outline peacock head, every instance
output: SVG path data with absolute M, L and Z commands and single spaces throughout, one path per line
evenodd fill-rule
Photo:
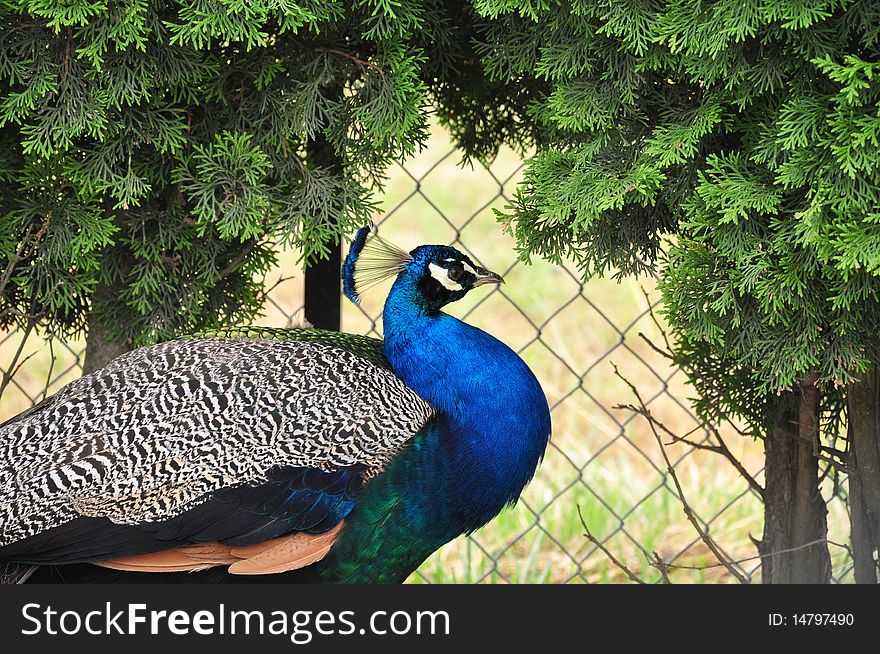
M 454 247 L 442 245 L 424 245 L 416 248 L 409 253 L 411 260 L 405 264 L 405 269 L 415 276 L 417 287 L 427 307 L 433 309 L 438 309 L 451 302 L 458 300 L 475 287 L 490 283 L 499 284 L 505 282 L 501 276 L 477 265 L 468 257 Z
M 356 305 L 363 290 L 393 276 L 412 282 L 421 302 L 428 310 L 438 310 L 447 304 L 463 297 L 468 291 L 481 285 L 505 283 L 500 275 L 479 266 L 469 257 L 452 246 L 440 245 L 423 245 L 407 252 L 386 241 L 371 231 L 370 226 L 359 229 L 352 243 L 344 264 L 342 275 L 345 294 Z

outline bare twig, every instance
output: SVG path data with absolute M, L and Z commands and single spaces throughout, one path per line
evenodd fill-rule
M 647 420 L 651 421 L 675 442 L 683 443 L 695 449 L 707 451 L 718 454 L 726 458 L 737 471 L 762 498 L 765 490 L 745 468 L 729 449 L 717 429 L 707 423 L 702 423 L 689 432 L 684 436 L 677 435 L 651 414 L 647 407 L 637 407 L 631 404 L 619 404 L 612 407 L 616 409 L 626 409 L 643 416 Z M 701 443 L 688 439 L 687 436 L 700 429 L 706 429 L 717 440 L 718 444 L 711 444 Z
M 56 359 L 54 351 L 54 334 L 50 333 L 48 336 L 48 343 L 50 355 L 50 363 L 46 378 L 46 383 L 45 383 L 41 399 L 45 399 L 47 397 L 48 391 L 52 381 L 52 376 Z
M 715 426 L 705 422 L 684 436 L 680 436 L 674 433 L 653 417 L 643 404 L 643 409 L 628 405 L 619 405 L 614 408 L 625 408 L 633 411 L 652 421 L 670 437 L 676 442 L 684 443 L 696 449 L 709 451 L 725 457 L 750 486 L 755 491 L 763 498 L 764 489 L 745 468 L 739 460 L 733 454 Z M 646 290 L 642 288 L 648 307 L 648 314 L 662 337 L 665 345 L 665 349 L 658 346 L 642 332 L 637 335 L 653 350 L 666 360 L 683 369 L 687 368 L 686 363 L 674 354 L 674 349 L 667 335 L 666 329 L 661 325 L 654 312 L 650 298 Z M 706 429 L 718 444 L 708 445 L 704 443 L 698 443 L 685 437 L 700 428 Z M 728 423 L 742 436 L 747 435 L 735 425 Z
M 585 531 L 584 536 L 599 549 L 604 553 L 606 557 L 632 581 L 639 584 L 645 584 L 645 582 L 634 573 L 623 563 L 616 558 L 590 531 L 582 514 L 580 506 L 578 504 L 577 509 L 580 521 Z
M 371 62 L 359 58 L 349 53 L 336 49 L 319 47 L 315 49 L 319 52 L 323 52 L 333 54 L 344 57 L 362 66 L 372 68 L 382 73 L 385 71 L 379 66 Z
M 19 245 L 14 255 L 10 258 L 2 276 L 0 279 L 0 295 L 2 295 L 15 267 L 23 257 L 22 253 L 25 245 L 26 239 L 30 237 L 28 233 Z
M 672 583 L 668 573 L 668 568 L 671 566 L 665 562 L 655 550 L 653 553 L 653 559 L 648 562 L 660 572 L 663 583 L 670 584 Z
M 46 28 L 46 23 L 36 22 L 31 23 L 26 23 L 15 26 L 11 28 L 5 32 L 4 37 L 8 37 L 12 34 L 19 31 L 26 29 L 39 28 Z
M 678 360 L 674 355 L 671 350 L 665 350 L 657 345 L 642 332 L 639 332 L 638 335 L 648 346 L 662 357 L 673 363 L 678 364 Z M 665 341 L 667 338 L 664 332 L 663 336 Z M 649 314 L 653 316 L 653 311 Z
M 749 583 L 748 579 L 729 562 L 715 541 L 701 526 L 693 510 L 687 501 L 681 484 L 666 450 L 663 440 L 658 431 L 654 419 L 648 419 L 647 421 L 658 444 L 669 474 L 675 486 L 684 510 L 685 515 L 694 528 L 701 539 L 718 561 L 722 563 L 729 573 L 742 583 Z M 615 373 L 631 390 L 637 399 L 644 415 L 649 416 L 650 411 L 645 404 L 637 388 L 621 374 L 616 365 L 612 364 Z
M 832 545 L 843 549 L 852 554 L 850 547 L 844 544 L 825 539 L 817 539 L 798 546 L 784 549 L 764 554 L 759 554 L 754 556 L 728 561 L 732 564 L 740 564 L 762 559 L 770 558 L 808 548 L 820 544 Z M 665 567 L 680 570 L 704 570 L 726 566 L 723 562 L 699 566 L 693 566 L 681 565 L 670 563 L 664 563 Z
M 252 240 L 229 262 L 225 268 L 217 273 L 212 280 L 212 283 L 216 283 L 238 270 L 248 256 L 252 253 L 258 242 L 257 240 Z
M 23 333 L 17 350 L 13 356 L 8 369 L 4 370 L 0 379 L 0 396 L 2 396 L 12 379 L 24 363 L 33 356 L 33 353 L 29 355 L 23 360 L 19 361 L 20 357 L 28 339 L 36 324 L 36 319 L 31 316 Z
M 653 304 L 647 291 L 642 287 L 641 289 L 647 304 L 649 316 L 664 340 L 666 347 L 666 353 L 656 348 L 647 338 L 640 334 L 652 348 L 655 348 L 663 357 L 670 359 L 674 359 L 674 350 L 669 340 L 667 333 L 667 329 L 661 325 L 653 310 Z
M 2 295 L 10 279 L 16 265 L 22 260 L 30 256 L 35 248 L 47 231 L 52 218 L 52 212 L 49 211 L 43 223 L 37 233 L 31 236 L 32 226 L 29 226 L 25 233 L 22 237 L 14 254 L 9 260 L 0 280 L 0 295 Z
M 272 285 L 265 288 L 260 292 L 259 298 L 262 304 L 274 290 L 283 283 L 295 278 L 295 275 L 283 276 L 282 274 Z
M 702 571 L 722 567 L 726 568 L 730 565 L 739 565 L 757 560 L 770 558 L 808 548 L 818 544 L 832 545 L 845 550 L 852 555 L 851 549 L 848 545 L 825 539 L 818 539 L 798 546 L 758 555 L 703 565 L 682 565 L 664 561 L 657 551 L 653 551 L 647 563 L 660 573 L 662 582 L 668 584 L 673 583 L 669 574 L 669 570 L 679 570 Z M 585 537 L 605 554 L 617 568 L 624 572 L 632 581 L 643 584 L 647 583 L 640 578 L 624 564 L 613 556 L 607 548 L 590 533 L 578 505 L 578 513 L 585 530 Z

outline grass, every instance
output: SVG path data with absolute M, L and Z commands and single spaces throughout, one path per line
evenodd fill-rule
M 513 240 L 501 230 L 491 211 L 505 204 L 498 191 L 512 192 L 522 164 L 512 152 L 502 152 L 489 171 L 460 167 L 444 132 L 435 129 L 427 149 L 401 167 L 392 167 L 383 199 L 383 214 L 377 217 L 382 235 L 407 249 L 426 242 L 456 242 L 485 266 L 504 274 L 507 283 L 497 290 L 478 289 L 448 309 L 496 336 L 520 352 L 542 383 L 552 408 L 553 437 L 543 464 L 518 504 L 468 538 L 461 537 L 434 554 L 409 581 L 413 583 L 538 583 L 577 582 L 606 583 L 627 581 L 625 575 L 585 538 L 577 508 L 591 531 L 618 558 L 648 582 L 660 580 L 659 572 L 647 563 L 653 552 L 678 566 L 703 567 L 716 563 L 687 520 L 666 473 L 658 445 L 645 422 L 614 406 L 633 401 L 628 387 L 613 374 L 612 363 L 649 399 L 652 413 L 674 432 L 684 434 L 697 425 L 688 408 L 691 392 L 681 376 L 639 337 L 640 332 L 656 342 L 661 334 L 645 311 L 658 296 L 652 280 L 594 280 L 582 286 L 576 273 L 544 262 L 516 263 Z M 716 456 L 675 444 L 668 448 L 688 500 L 726 553 L 736 560 L 756 556 L 750 536 L 761 537 L 763 507 L 730 465 Z M 51 355 L 39 339 L 30 339 L 24 351 L 35 353 L 0 400 L 0 420 L 25 409 L 45 386 Z M 260 324 L 281 326 L 301 320 L 302 284 L 293 253 L 283 253 L 280 267 L 268 277 L 295 276 L 275 289 Z M 388 288 L 378 287 L 365 294 L 361 308 L 345 303 L 342 322 L 344 331 L 381 334 L 381 322 L 375 322 Z M 752 473 L 760 478 L 761 444 L 726 433 L 728 445 Z M 670 570 L 672 581 L 694 583 L 735 581 L 724 567 Z M 54 374 L 73 366 L 50 386 L 51 393 L 78 374 L 75 355 L 83 343 L 71 343 L 71 351 L 57 344 Z M 830 503 L 830 538 L 845 543 L 849 533 L 842 501 Z M 10 360 L 19 343 L 14 337 L 0 344 L 0 363 Z M 757 560 L 740 566 L 755 580 L 759 579 Z M 834 551 L 837 571 L 844 571 L 844 551 Z

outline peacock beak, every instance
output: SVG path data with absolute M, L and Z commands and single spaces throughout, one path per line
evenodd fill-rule
M 471 286 L 475 287 L 490 283 L 501 284 L 505 283 L 503 277 L 497 273 L 478 267 L 476 269 L 477 277 Z

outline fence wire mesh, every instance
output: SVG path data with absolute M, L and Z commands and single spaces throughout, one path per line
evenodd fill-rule
M 503 207 L 521 175 L 523 161 L 511 152 L 502 152 L 490 166 L 463 167 L 446 134 L 436 128 L 425 151 L 389 171 L 378 229 L 383 236 L 407 249 L 429 242 L 455 245 L 482 265 L 503 274 L 507 284 L 490 290 L 478 289 L 448 309 L 454 314 L 494 334 L 521 354 L 542 383 L 551 407 L 553 434 L 544 462 L 519 502 L 485 527 L 442 548 L 413 575 L 411 582 L 626 582 L 629 576 L 610 560 L 613 556 L 641 581 L 706 582 L 759 581 L 761 568 L 751 537 L 760 538 L 763 527 L 761 497 L 727 461 L 702 447 L 718 439 L 692 413 L 685 377 L 650 345 L 663 343 L 662 329 L 651 314 L 658 301 L 653 279 L 623 280 L 599 279 L 583 284 L 576 268 L 535 261 L 530 266 L 516 260 L 513 240 L 500 227 L 492 210 Z M 12 374 L 0 400 L 0 421 L 26 408 L 80 375 L 85 344 L 11 332 L 0 336 L 0 369 Z M 279 267 L 266 281 L 271 287 L 261 324 L 279 326 L 301 324 L 303 312 L 302 275 L 295 268 L 295 253 L 281 252 Z M 373 289 L 358 306 L 345 303 L 342 330 L 381 336 L 382 289 Z M 657 439 L 644 418 L 618 405 L 632 403 L 634 396 L 624 379 L 634 385 L 654 417 L 676 435 L 686 436 L 686 441 L 664 442 L 676 479 L 671 477 Z M 849 539 L 844 486 L 829 478 L 822 489 L 829 502 L 829 539 L 843 543 Z M 723 427 L 717 432 L 752 477 L 761 484 L 762 446 Z M 683 513 L 677 480 L 701 530 L 710 535 L 729 565 L 721 565 Z M 851 580 L 852 570 L 845 548 L 832 549 L 836 581 Z M 10 371 L 14 360 L 25 361 Z M 586 538 L 584 524 L 594 538 Z

